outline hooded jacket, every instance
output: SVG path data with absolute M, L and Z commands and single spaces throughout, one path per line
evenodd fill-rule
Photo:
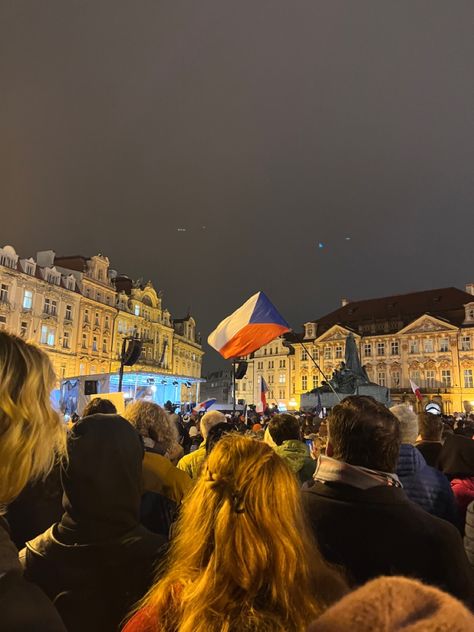
M 434 468 L 427 465 L 425 459 L 417 448 L 409 444 L 401 444 L 400 453 L 396 472 L 409 499 L 414 502 L 433 515 L 447 520 L 459 528 L 459 517 L 455 500 L 448 480 L 445 475 Z
M 10 632 L 31 632 L 36 629 L 45 632 L 65 632 L 66 629 L 52 603 L 38 587 L 26 581 L 23 577 L 22 568 L 18 559 L 18 551 L 10 538 L 6 521 L 0 517 L 0 629 Z
M 152 582 L 154 565 L 161 559 L 165 540 L 162 536 L 153 534 L 138 523 L 141 497 L 143 447 L 139 436 L 131 424 L 119 416 L 98 414 L 86 418 L 76 424 L 68 440 L 68 463 L 61 472 L 64 514 L 61 521 L 27 544 L 20 556 L 25 569 L 25 577 L 39 585 L 55 603 L 69 631 L 114 632 L 133 604 L 142 597 Z
M 306 444 L 298 440 L 288 440 L 279 445 L 275 445 L 274 449 L 279 456 L 284 459 L 290 468 L 298 477 L 301 483 L 308 481 L 312 478 L 316 467 L 316 461 L 309 456 Z

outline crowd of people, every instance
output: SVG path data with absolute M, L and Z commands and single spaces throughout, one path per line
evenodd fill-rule
M 457 419 L 415 412 L 407 405 L 387 407 L 366 396 L 348 396 L 333 408 L 325 420 L 314 414 L 289 414 L 269 410 L 267 415 L 178 414 L 172 405 L 165 407 L 140 399 L 128 405 L 121 416 L 109 400 L 96 398 L 68 428 L 49 400 L 55 378 L 49 359 L 41 350 L 12 335 L 0 331 L 0 627 L 1 631 L 88 632 L 304 632 L 416 630 L 466 632 L 474 629 L 474 419 L 466 415 Z

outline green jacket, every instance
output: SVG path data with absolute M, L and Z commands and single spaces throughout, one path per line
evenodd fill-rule
M 281 445 L 274 448 L 278 455 L 285 460 L 290 468 L 298 477 L 301 483 L 311 480 L 316 467 L 316 461 L 309 456 L 306 444 L 298 440 L 286 440 Z
M 206 458 L 206 452 L 205 441 L 203 441 L 197 450 L 188 454 L 183 456 L 178 463 L 177 466 L 179 469 L 185 471 L 192 479 L 196 479 L 199 475 L 202 465 Z

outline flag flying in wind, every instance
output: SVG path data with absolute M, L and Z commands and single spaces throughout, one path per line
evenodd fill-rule
M 208 343 L 226 359 L 239 357 L 249 354 L 275 339 L 284 333 L 290 331 L 289 326 L 263 292 L 258 292 L 232 314 L 222 321 L 208 337 Z
M 216 398 L 210 398 L 198 404 L 193 408 L 193 413 L 196 413 L 206 411 L 217 401 Z
M 410 383 L 412 390 L 416 397 L 419 401 L 422 401 L 422 397 L 420 389 L 410 378 Z
M 260 377 L 260 400 L 258 404 L 256 406 L 256 411 L 260 413 L 264 413 L 267 407 L 266 396 L 266 394 L 269 390 L 267 385 L 263 377 Z
M 322 418 L 323 414 L 323 409 L 321 397 L 319 392 L 318 390 L 317 397 L 317 403 L 314 411 L 317 416 L 321 418 Z

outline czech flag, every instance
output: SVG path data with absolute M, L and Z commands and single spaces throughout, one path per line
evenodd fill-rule
M 422 395 L 419 387 L 410 379 L 410 383 L 412 390 L 416 397 L 419 401 L 422 401 Z
M 192 412 L 195 413 L 206 411 L 217 401 L 216 398 L 210 398 L 198 404 L 194 407 Z
M 269 390 L 267 385 L 263 377 L 260 377 L 260 401 L 256 406 L 256 411 L 260 413 L 264 413 L 267 407 L 266 396 L 266 394 Z
M 222 321 L 208 337 L 208 343 L 226 359 L 239 357 L 249 354 L 275 339 L 284 333 L 290 331 L 289 326 L 263 292 L 258 292 L 232 314 Z

